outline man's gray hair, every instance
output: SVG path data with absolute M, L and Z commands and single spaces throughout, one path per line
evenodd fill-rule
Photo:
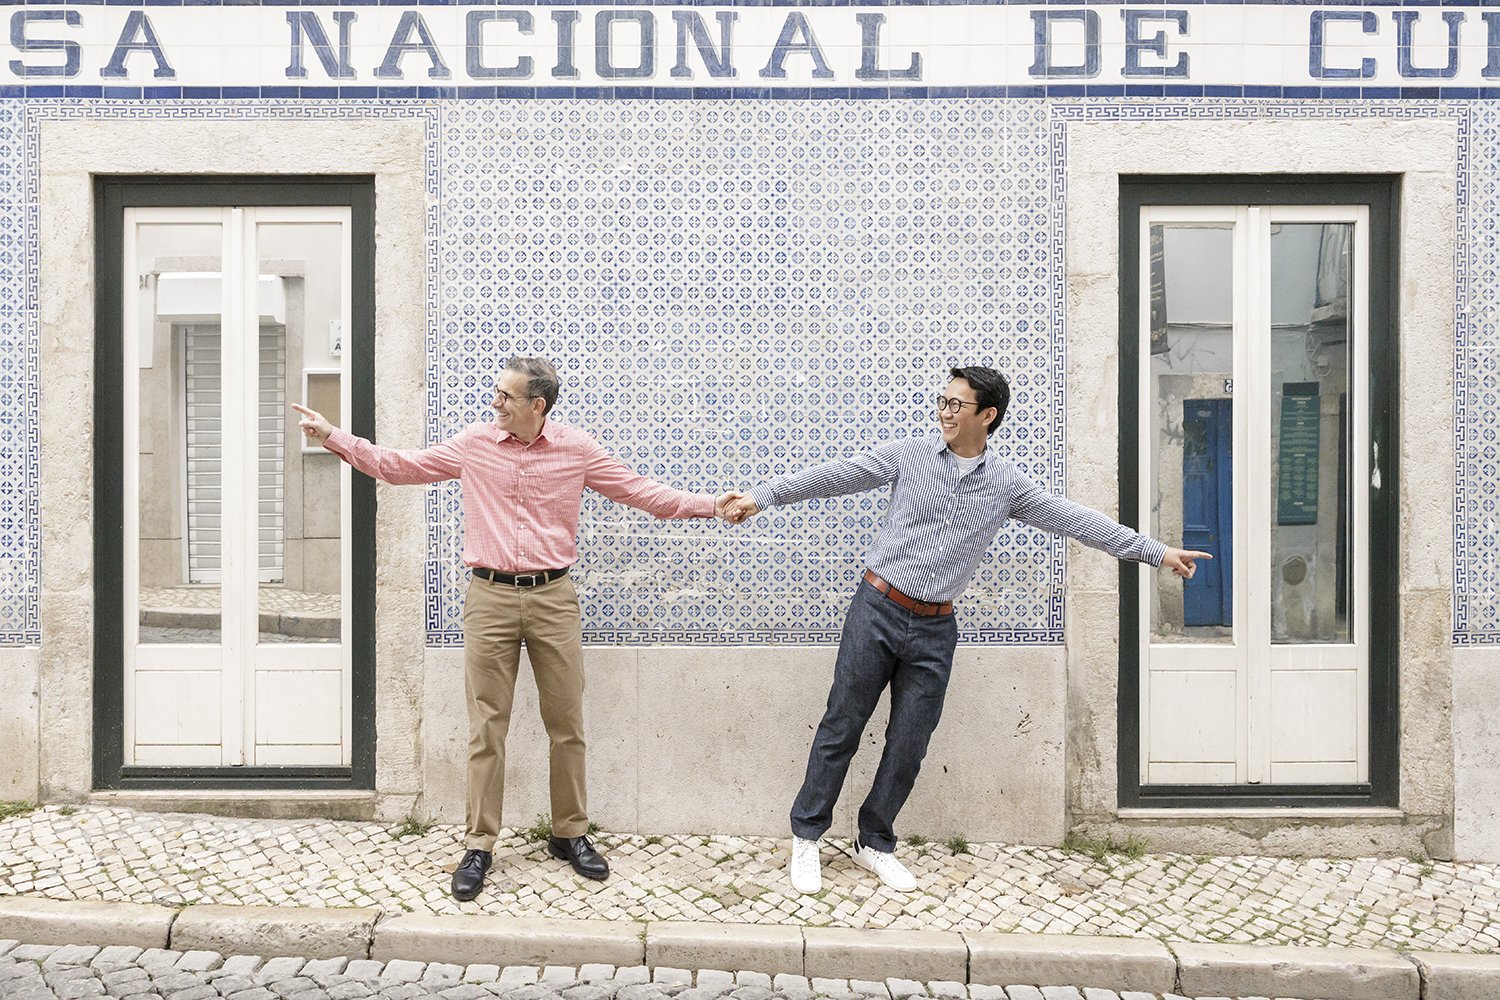
M 511 357 L 506 364 L 506 369 L 520 373 L 527 379 L 527 392 L 529 396 L 542 398 L 546 403 L 545 413 L 552 409 L 558 397 L 560 386 L 559 376 L 553 365 L 545 359 L 534 357 Z

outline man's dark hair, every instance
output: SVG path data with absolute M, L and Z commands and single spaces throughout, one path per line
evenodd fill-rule
M 992 434 L 1000 425 L 1006 413 L 1010 399 L 1010 387 L 1005 377 L 996 369 L 980 366 L 951 367 L 949 376 L 953 379 L 963 379 L 974 390 L 980 410 L 991 407 L 997 409 L 997 416 L 988 424 L 987 433 Z
M 527 392 L 530 397 L 545 399 L 546 407 L 543 414 L 551 411 L 558 397 L 560 385 L 560 379 L 554 367 L 545 359 L 533 357 L 512 357 L 507 361 L 506 368 L 521 374 L 527 378 Z

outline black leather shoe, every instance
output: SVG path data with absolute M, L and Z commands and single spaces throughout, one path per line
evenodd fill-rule
M 548 839 L 549 851 L 555 858 L 569 862 L 577 873 L 589 879 L 602 880 L 609 875 L 609 865 L 603 857 L 591 844 L 587 837 L 561 838 L 553 836 Z
M 469 901 L 474 899 L 482 890 L 486 873 L 490 870 L 492 863 L 492 852 L 471 849 L 466 852 L 452 877 L 451 890 L 452 896 L 459 901 Z

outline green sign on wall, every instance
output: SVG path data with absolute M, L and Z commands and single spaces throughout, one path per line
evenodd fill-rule
M 1284 383 L 1280 418 L 1277 506 L 1277 524 L 1282 525 L 1314 525 L 1318 519 L 1318 497 L 1320 418 L 1320 403 L 1317 382 Z

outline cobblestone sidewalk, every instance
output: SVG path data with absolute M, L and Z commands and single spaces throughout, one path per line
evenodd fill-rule
M 1300 859 L 1147 854 L 1136 858 L 997 844 L 903 845 L 898 851 L 920 880 L 918 891 L 905 895 L 881 888 L 848 857 L 848 841 L 824 841 L 825 892 L 813 898 L 793 894 L 785 879 L 787 840 L 719 836 L 597 836 L 614 869 L 606 883 L 590 883 L 546 855 L 545 845 L 513 830 L 496 845 L 495 867 L 483 896 L 463 905 L 447 896 L 449 873 L 462 852 L 458 827 L 441 825 L 422 830 L 359 822 L 255 820 L 150 813 L 96 806 L 49 806 L 0 822 L 0 894 L 150 903 L 373 907 L 386 912 L 475 913 L 625 920 L 675 920 L 913 929 L 1096 934 L 1205 942 L 1322 945 L 1475 952 L 1500 949 L 1500 866 L 1386 859 Z
M 35 946 L 0 940 L 0 998 L 7 1000 L 87 1000 L 96 996 L 130 1000 L 278 1000 L 412 1000 L 433 996 L 449 1000 L 770 1000 L 1110 1000 L 1159 1000 L 1160 994 L 1065 986 L 968 986 L 954 982 L 874 981 L 819 979 L 761 973 L 597 965 L 536 967 L 427 963 L 400 960 L 388 962 L 280 957 L 266 961 L 254 956 L 223 957 L 213 952 L 88 946 Z M 1168 994 L 1165 1000 L 1190 1000 Z

